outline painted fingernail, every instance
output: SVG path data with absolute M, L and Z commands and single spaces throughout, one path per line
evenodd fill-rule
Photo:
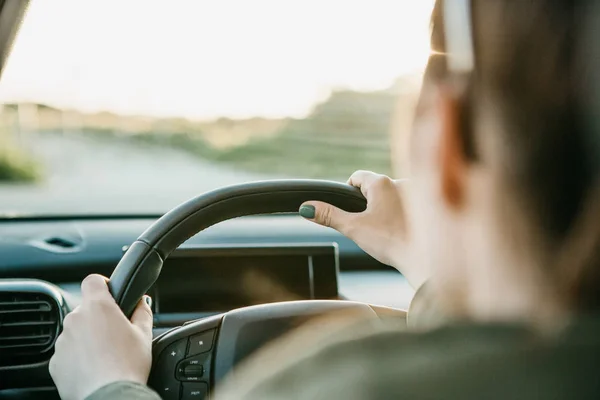
M 150 296 L 146 295 L 145 294 L 144 299 L 145 302 L 151 309 L 152 305 L 152 298 Z
M 311 205 L 302 205 L 299 210 L 299 214 L 303 217 L 309 219 L 313 219 L 315 216 L 315 207 Z

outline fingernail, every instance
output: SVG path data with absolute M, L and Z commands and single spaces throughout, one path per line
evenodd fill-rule
M 152 298 L 150 296 L 146 295 L 145 294 L 144 299 L 145 302 L 151 309 L 152 305 Z
M 302 205 L 299 210 L 299 214 L 303 217 L 309 219 L 313 219 L 315 216 L 315 207 L 311 205 Z

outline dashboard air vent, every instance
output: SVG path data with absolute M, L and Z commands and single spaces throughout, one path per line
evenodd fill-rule
M 47 360 L 50 356 L 52 348 L 60 329 L 62 313 L 61 300 L 52 293 L 53 289 L 35 290 L 37 286 L 46 285 L 42 282 L 36 281 L 33 285 L 28 281 L 0 281 L 0 365 L 18 365 Z M 14 284 L 21 283 L 21 288 Z M 6 282 L 12 287 L 6 287 Z

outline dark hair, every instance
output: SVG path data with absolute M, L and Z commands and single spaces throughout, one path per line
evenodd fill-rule
M 476 119 L 482 109 L 481 104 L 493 105 L 493 111 L 502 125 L 497 129 L 485 130 L 463 129 L 463 150 L 469 162 L 487 162 L 482 150 L 483 142 L 493 140 L 495 145 L 503 148 L 501 162 L 503 179 L 514 194 L 515 200 L 543 235 L 544 248 L 557 252 L 553 255 L 565 261 L 583 257 L 579 265 L 570 266 L 568 289 L 578 307 L 600 307 L 600 236 L 600 218 L 593 224 L 585 221 L 598 216 L 600 209 L 600 194 L 597 190 L 600 174 L 600 45 L 598 32 L 600 20 L 600 0 L 505 0 L 501 1 L 471 0 L 476 68 L 470 82 L 470 96 L 465 101 L 471 126 L 477 126 Z M 425 81 L 442 82 L 447 78 L 442 0 L 437 0 L 432 17 L 431 49 L 442 55 L 432 54 L 425 73 Z M 582 252 L 585 248 L 572 242 L 574 236 L 585 237 L 587 255 L 578 254 L 571 258 L 559 253 L 557 249 Z M 583 276 L 596 277 L 593 282 L 581 282 Z M 581 225 L 587 225 L 585 234 L 581 232 Z

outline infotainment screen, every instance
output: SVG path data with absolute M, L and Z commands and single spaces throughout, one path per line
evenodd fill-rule
M 337 297 L 337 279 L 338 269 L 337 250 L 334 244 L 321 245 L 299 246 L 197 247 L 179 249 L 165 261 L 161 274 L 153 289 L 153 293 L 160 313 L 188 313 L 204 311 L 225 311 L 241 307 L 274 302 L 313 299 L 332 299 Z

